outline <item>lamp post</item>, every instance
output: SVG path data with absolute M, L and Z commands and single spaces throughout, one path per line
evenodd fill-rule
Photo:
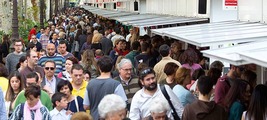
M 44 20 L 43 22 L 44 18 L 44 0 L 40 0 L 40 28 L 44 28 Z
M 18 15 L 17 8 L 18 10 L 17 4 L 17 0 L 13 0 L 13 10 L 12 25 L 12 31 L 11 40 L 15 39 L 19 39 L 19 35 L 18 24 L 19 20 L 18 22 Z

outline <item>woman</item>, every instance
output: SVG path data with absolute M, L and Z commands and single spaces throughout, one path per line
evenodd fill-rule
M 68 103 L 67 111 L 68 110 L 69 110 L 74 113 L 77 112 L 85 111 L 83 107 L 83 98 L 79 97 L 81 96 L 76 96 L 72 95 L 72 92 L 70 92 L 74 89 L 73 88 L 70 82 L 68 81 L 63 80 L 59 82 L 57 86 L 57 90 L 59 90 L 56 92 L 60 92 L 66 94 L 67 99 Z
M 92 39 L 91 50 L 96 51 L 94 50 L 101 49 L 102 49 L 102 46 L 100 42 L 102 38 L 102 34 L 98 33 L 97 33 L 95 34 L 94 34 Z
M 99 116 L 100 114 L 100 120 L 123 120 L 126 116 L 126 104 L 124 100 L 119 96 L 115 94 L 109 94 L 111 95 L 106 95 L 100 102 L 98 106 Z
M 184 67 L 191 70 L 191 75 L 192 75 L 194 71 L 200 68 L 202 68 L 201 65 L 198 64 L 198 59 L 199 61 L 198 55 L 195 51 L 195 50 L 191 48 L 187 48 L 189 49 L 185 50 L 179 58 L 182 65 L 182 67 Z
M 84 51 L 82 55 L 82 58 L 80 64 L 83 66 L 84 70 L 89 70 L 91 74 L 91 78 L 95 78 L 97 77 L 99 72 L 97 70 L 96 59 L 95 61 L 94 53 L 93 51 L 88 49 L 89 50 Z
M 9 82 L 5 98 L 7 111 L 9 117 L 12 113 L 14 105 L 14 101 L 19 93 L 20 93 L 20 91 L 24 89 L 24 84 L 22 80 L 21 81 L 21 76 L 19 72 L 15 71 L 16 72 L 11 73 L 8 78 L 9 80 Z
M 159 81 L 159 84 L 166 84 L 170 86 L 170 88 L 174 89 L 173 88 L 177 83 L 174 79 L 175 73 L 179 67 L 178 65 L 172 62 L 170 62 L 166 64 L 164 68 L 164 72 L 167 76 L 167 78 L 163 80 Z
M 247 103 L 250 97 L 250 85 L 246 81 L 239 79 L 235 79 L 237 80 L 233 80 L 233 83 L 227 94 L 223 103 L 223 105 L 228 113 L 229 111 L 229 115 L 228 120 L 240 120 L 242 116 L 242 113 L 246 110 L 247 106 L 248 103 Z
M 186 85 L 190 84 L 191 82 L 191 80 L 190 69 L 184 68 L 185 67 L 180 67 L 176 72 L 175 77 L 175 81 L 177 81 L 177 85 L 173 88 L 173 92 L 174 92 L 181 102 L 183 106 L 187 106 L 186 105 L 191 103 L 195 101 L 196 99 L 193 95 L 186 87 Z
M 74 64 L 78 64 L 79 63 L 78 59 L 72 56 L 73 57 L 68 57 L 66 60 L 65 66 L 66 70 L 66 71 L 61 72 L 58 74 L 58 78 L 65 80 L 67 80 L 71 82 L 72 81 L 71 76 L 71 69 L 73 65 Z
M 20 56 L 19 62 L 16 66 L 16 68 L 19 72 L 25 68 L 26 66 L 27 68 L 27 61 L 26 56 L 22 56 L 21 58 Z
M 91 74 L 90 71 L 86 70 L 84 70 L 84 77 L 85 81 L 89 82 L 91 78 Z
M 249 106 L 247 111 L 243 113 L 242 120 L 266 120 L 267 118 L 267 86 L 263 85 L 257 85 L 254 90 L 252 94 Z
M 40 98 L 41 92 L 40 86 L 36 85 L 30 85 L 25 89 L 25 93 L 24 93 L 26 100 L 26 102 L 21 104 L 17 106 L 9 119 L 10 120 L 51 120 L 51 115 L 50 117 L 49 110 L 44 106 L 43 106 L 39 98 Z

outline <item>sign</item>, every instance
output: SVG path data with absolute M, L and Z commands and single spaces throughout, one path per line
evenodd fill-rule
M 237 10 L 237 6 L 238 2 L 237 0 L 223 0 L 223 9 L 226 10 Z

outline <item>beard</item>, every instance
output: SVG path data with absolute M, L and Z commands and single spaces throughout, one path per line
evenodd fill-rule
M 156 89 L 157 87 L 157 83 L 155 82 L 153 83 L 152 83 L 149 85 L 145 85 L 144 88 L 149 91 L 152 91 Z

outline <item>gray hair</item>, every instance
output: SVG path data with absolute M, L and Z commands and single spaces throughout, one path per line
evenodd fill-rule
M 131 61 L 129 59 L 125 58 L 121 59 L 121 61 L 117 64 L 117 68 L 120 69 L 121 69 L 124 64 L 129 63 L 132 65 Z
M 100 102 L 98 106 L 98 110 L 100 117 L 101 118 L 103 118 L 108 117 L 106 116 L 110 113 L 116 112 L 121 110 L 126 109 L 126 102 L 119 96 L 115 94 L 108 94 L 110 95 L 106 95 Z
M 151 113 L 159 113 L 166 112 L 170 110 L 170 107 L 166 99 L 162 99 L 156 98 L 152 100 L 151 105 L 149 109 Z

